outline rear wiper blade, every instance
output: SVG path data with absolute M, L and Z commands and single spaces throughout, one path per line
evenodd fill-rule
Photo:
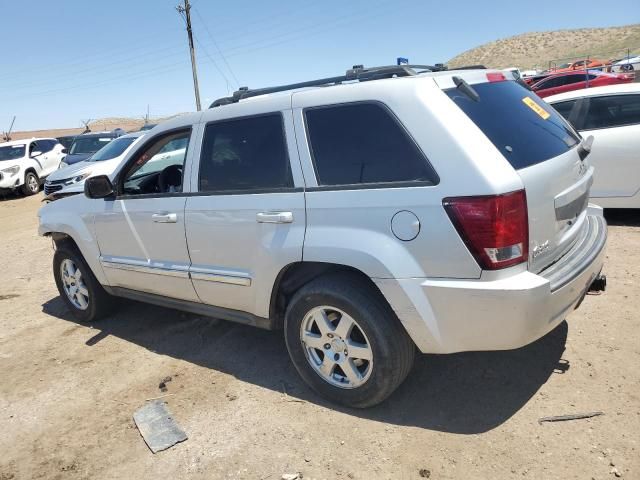
M 583 160 L 591 153 L 594 138 L 591 134 L 579 145 L 578 152 L 580 159 Z
M 452 79 L 458 90 L 464 94 L 473 101 L 478 102 L 480 98 L 476 90 L 463 79 L 457 76 L 453 76 Z

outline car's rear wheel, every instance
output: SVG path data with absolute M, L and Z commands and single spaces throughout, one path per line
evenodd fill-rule
M 323 276 L 302 287 L 293 297 L 289 303 L 285 317 L 285 338 L 291 358 L 299 374 L 314 390 L 331 400 L 344 405 L 361 408 L 373 406 L 385 400 L 406 378 L 413 363 L 415 347 L 397 318 L 380 293 L 357 275 L 348 273 Z
M 28 196 L 33 195 L 39 192 L 40 188 L 40 182 L 38 176 L 33 172 L 27 172 L 25 176 L 25 181 L 21 189 L 23 194 Z
M 82 322 L 90 322 L 100 319 L 111 311 L 113 303 L 113 299 L 101 286 L 77 249 L 67 245 L 57 247 L 53 260 L 54 278 L 61 297 L 73 316 Z

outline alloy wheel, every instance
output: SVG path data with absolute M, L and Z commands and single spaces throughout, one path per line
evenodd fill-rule
M 329 306 L 320 306 L 312 309 L 305 316 L 301 325 L 300 338 L 307 360 L 315 372 L 324 380 L 332 385 L 342 388 L 349 389 L 360 387 L 369 379 L 373 366 L 373 353 L 371 344 L 360 326 L 354 318 L 337 308 Z
M 66 259 L 61 262 L 60 269 L 63 286 L 65 292 L 68 298 L 75 307 L 80 310 L 86 310 L 89 305 L 89 292 L 84 282 L 81 271 L 71 259 Z

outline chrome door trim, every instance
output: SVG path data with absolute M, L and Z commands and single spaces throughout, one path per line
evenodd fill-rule
M 190 275 L 192 280 L 197 280 L 236 285 L 241 286 L 251 286 L 251 276 L 243 272 L 236 272 L 220 271 L 194 267 L 190 267 Z
M 189 279 L 189 272 L 185 267 L 181 268 L 169 268 L 161 266 L 144 265 L 136 263 L 132 263 L 128 261 L 121 259 L 112 258 L 108 260 L 101 256 L 100 261 L 103 267 L 107 268 L 130 271 L 141 273 L 156 275 L 161 275 L 181 278 L 185 279 Z

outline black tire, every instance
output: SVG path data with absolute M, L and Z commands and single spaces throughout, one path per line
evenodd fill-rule
M 292 361 L 299 374 L 308 385 L 321 395 L 332 401 L 349 407 L 364 408 L 373 406 L 385 400 L 406 378 L 413 364 L 415 353 L 415 346 L 395 314 L 379 291 L 358 275 L 348 272 L 337 272 L 320 277 L 305 285 L 295 293 L 288 305 L 285 316 L 285 340 Z M 335 386 L 321 376 L 311 365 L 307 355 L 307 350 L 301 339 L 301 329 L 306 316 L 314 307 L 327 306 L 335 307 L 353 318 L 368 341 L 373 355 L 372 368 L 367 380 L 362 385 L 347 389 Z
M 27 172 L 25 176 L 25 180 L 23 185 L 21 187 L 21 192 L 26 196 L 34 195 L 38 193 L 40 189 L 40 181 L 37 175 L 33 172 Z M 33 185 L 37 185 L 37 188 L 33 187 Z
M 53 272 L 57 288 L 63 301 L 73 316 L 82 323 L 89 323 L 100 319 L 107 315 L 112 311 L 114 303 L 114 298 L 106 292 L 97 280 L 81 254 L 76 247 L 68 244 L 58 246 L 54 254 L 53 261 Z M 65 289 L 61 268 L 62 264 L 65 260 L 70 260 L 80 272 L 83 285 L 88 292 L 87 308 L 83 309 L 74 304 L 67 293 Z

